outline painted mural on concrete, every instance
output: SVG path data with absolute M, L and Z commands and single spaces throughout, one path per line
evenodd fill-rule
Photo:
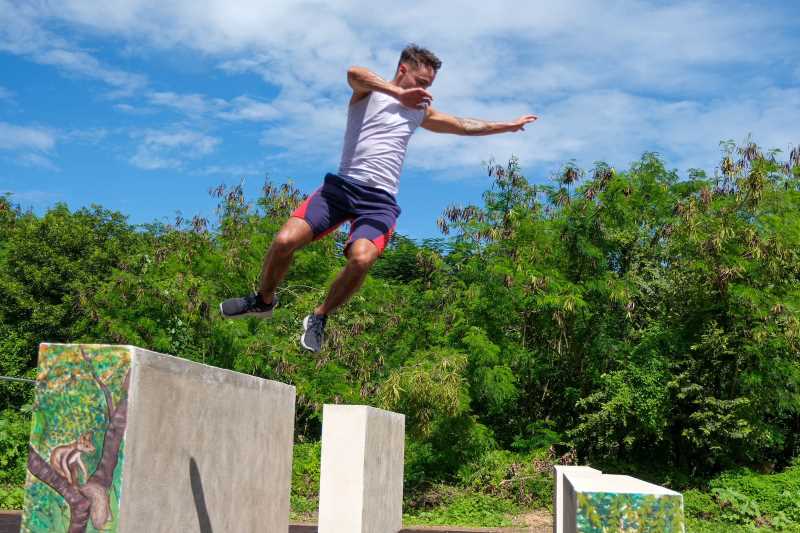
M 682 496 L 663 495 L 657 496 L 646 494 L 614 493 L 577 493 L 578 510 L 576 524 L 578 533 L 685 533 Z
M 22 531 L 34 533 L 117 531 L 122 466 L 124 453 L 123 440 L 127 418 L 127 397 L 131 357 L 129 348 L 119 346 L 42 344 L 40 348 L 38 385 L 33 415 Z

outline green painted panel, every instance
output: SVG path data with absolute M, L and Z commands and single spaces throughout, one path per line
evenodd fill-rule
M 657 496 L 648 494 L 610 493 L 577 493 L 577 532 L 585 533 L 685 533 L 682 495 L 667 495 Z
M 86 532 L 117 531 L 124 448 L 124 429 L 127 416 L 127 379 L 131 362 L 131 349 L 127 347 L 96 345 L 55 345 L 41 344 L 39 356 L 40 375 L 33 415 L 30 453 L 22 531 L 36 533 L 68 532 L 71 523 Z

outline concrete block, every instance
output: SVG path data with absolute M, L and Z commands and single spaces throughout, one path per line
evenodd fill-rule
M 349 405 L 324 405 L 323 412 L 319 520 L 319 533 L 397 533 L 402 528 L 402 513 L 405 419 L 403 415 L 365 406 Z
M 563 529 L 564 533 L 598 533 L 606 531 L 646 531 L 652 533 L 684 533 L 685 529 L 682 494 L 629 476 L 604 474 L 596 475 L 566 472 L 564 476 L 565 495 L 564 500 Z
M 565 474 L 570 474 L 576 477 L 581 476 L 599 476 L 603 472 L 587 466 L 571 466 L 555 465 L 553 475 L 554 475 L 553 528 L 554 533 L 564 533 L 564 527 L 563 523 L 564 511 L 565 490 L 564 477 Z
M 295 397 L 294 387 L 129 346 L 41 344 L 39 365 L 41 369 L 34 413 L 22 531 L 35 532 L 102 531 L 124 532 L 190 532 L 213 533 L 254 531 L 287 532 L 288 526 Z

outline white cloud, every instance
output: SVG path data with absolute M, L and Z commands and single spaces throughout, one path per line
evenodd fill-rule
M 182 129 L 163 131 L 150 129 L 136 134 L 140 141 L 136 152 L 129 162 L 135 166 L 147 170 L 153 170 L 167 168 L 181 168 L 187 160 L 197 159 L 212 153 L 220 142 L 220 139 L 198 132 Z
M 11 150 L 23 150 L 48 151 L 52 149 L 56 142 L 55 133 L 51 130 L 46 128 L 38 127 L 19 126 L 0 121 L 0 149 Z
M 284 116 L 284 122 L 264 131 L 260 141 L 262 145 L 279 148 L 283 151 L 275 157 L 319 162 L 330 165 L 338 164 L 346 120 L 346 104 L 324 99 L 313 101 L 298 101 L 286 98 L 280 98 L 272 103 Z
M 447 69 L 461 63 L 469 65 L 483 54 L 497 60 L 486 76 L 490 78 L 523 64 L 534 64 L 546 56 L 586 66 L 591 77 L 611 75 L 605 71 L 623 72 L 641 82 L 660 77 L 662 83 L 685 84 L 692 67 L 760 60 L 764 55 L 753 43 L 772 22 L 769 9 L 751 10 L 745 20 L 737 11 L 715 1 L 665 4 L 651 2 L 602 4 L 586 0 L 576 0 L 547 4 L 523 4 L 509 0 L 488 3 L 465 0 L 434 4 L 412 1 L 401 11 L 389 0 L 373 2 L 368 10 L 353 1 L 311 2 L 243 0 L 233 3 L 220 0 L 206 2 L 201 10 L 190 0 L 166 2 L 128 0 L 105 5 L 83 0 L 73 0 L 42 8 L 42 15 L 62 18 L 105 33 L 146 40 L 157 47 L 185 46 L 211 55 L 236 56 L 225 63 L 226 67 L 244 69 L 266 66 L 265 75 L 280 83 L 293 79 L 317 84 L 341 81 L 342 65 L 354 60 L 377 65 L 388 55 L 394 60 L 397 46 L 406 40 L 420 40 L 441 52 Z
M 7 0 L 0 0 L 0 50 L 28 57 L 37 63 L 54 66 L 66 74 L 79 76 L 100 81 L 109 85 L 114 89 L 109 95 L 115 97 L 126 96 L 144 87 L 148 83 L 145 76 L 106 66 L 93 56 L 57 34 L 49 31 L 42 26 L 47 7 L 43 4 L 14 3 Z
M 491 137 L 465 138 L 423 133 L 413 140 L 409 150 L 409 165 L 425 170 L 442 170 L 463 166 L 474 168 L 491 155 L 501 162 L 513 155 L 520 156 L 527 166 L 560 163 L 574 158 L 586 168 L 600 159 L 624 169 L 646 151 L 655 151 L 663 155 L 670 166 L 680 169 L 701 168 L 711 172 L 719 154 L 718 141 L 730 138 L 741 142 L 749 133 L 760 132 L 755 140 L 766 148 L 780 148 L 785 151 L 789 142 L 798 142 L 797 125 L 800 121 L 800 89 L 778 90 L 772 89 L 756 97 L 744 98 L 731 97 L 705 102 L 690 100 L 668 101 L 635 95 L 620 91 L 590 91 L 570 96 L 552 104 L 538 122 L 528 125 L 525 132 Z M 515 109 L 509 108 L 502 111 L 509 116 L 514 116 Z
M 87 78 L 101 81 L 115 88 L 113 95 L 117 97 L 126 96 L 145 86 L 147 82 L 145 77 L 120 70 L 103 66 L 99 61 L 89 54 L 80 50 L 50 49 L 36 52 L 33 56 L 34 60 L 42 64 L 55 66 L 69 73 L 83 76 Z
M 281 113 L 270 103 L 260 101 L 244 95 L 236 97 L 229 101 L 219 98 L 213 98 L 200 94 L 182 94 L 171 92 L 153 92 L 148 95 L 148 101 L 151 105 L 165 107 L 184 114 L 191 118 L 199 118 L 214 117 L 230 121 L 251 121 L 260 122 L 272 120 L 280 117 Z
M 19 166 L 42 168 L 48 170 L 57 171 L 58 167 L 51 161 L 49 154 L 56 145 L 56 134 L 54 130 L 48 128 L 36 126 L 20 126 L 0 121 L 0 151 L 7 151 L 12 156 L 3 158 Z
M 272 105 L 268 103 L 256 100 L 246 96 L 240 96 L 233 99 L 230 103 L 229 110 L 218 113 L 218 117 L 233 121 L 269 121 L 277 118 L 281 116 L 281 112 Z
M 654 1 L 600 3 L 587 0 L 527 4 L 508 0 L 489 2 L 458 0 L 442 3 L 411 1 L 401 10 L 389 0 L 375 0 L 368 9 L 353 0 L 302 3 L 286 0 L 207 0 L 200 9 L 195 1 L 120 0 L 112 3 L 78 0 L 16 4 L 0 0 L 2 49 L 26 55 L 73 73 L 104 81 L 113 87 L 143 89 L 147 80 L 102 64 L 87 52 L 42 27 L 52 21 L 125 42 L 129 48 L 159 51 L 187 50 L 217 61 L 220 71 L 230 74 L 254 73 L 279 90 L 277 97 L 267 102 L 244 95 L 229 100 L 195 92 L 146 92 L 143 102 L 115 106 L 125 113 L 142 113 L 151 108 L 168 108 L 194 119 L 266 122 L 261 143 L 279 150 L 274 157 L 334 163 L 339 159 L 348 93 L 344 72 L 349 64 L 360 64 L 391 77 L 401 45 L 414 40 L 435 50 L 445 63 L 432 89 L 436 107 L 453 114 L 505 121 L 532 111 L 542 117 L 524 133 L 468 139 L 422 133 L 411 142 L 408 166 L 451 176 L 494 155 L 500 161 L 514 152 L 527 164 L 546 166 L 574 158 L 587 163 L 602 158 L 623 166 L 646 150 L 660 150 L 680 167 L 707 165 L 716 159 L 718 140 L 752 133 L 759 143 L 783 147 L 796 139 L 797 96 L 765 66 L 765 57 L 791 57 L 798 43 L 789 28 L 798 21 L 779 13 L 774 5 L 732 7 L 716 0 L 666 2 Z M 144 140 L 132 162 L 148 169 L 181 165 L 180 149 L 163 142 Z
M 138 116 L 151 115 L 157 112 L 154 108 L 135 106 L 128 104 L 124 103 L 114 104 L 113 108 L 124 113 L 131 115 L 140 115 Z
M 172 92 L 154 92 L 149 94 L 148 98 L 149 104 L 170 108 L 176 111 L 192 116 L 198 116 L 203 115 L 220 108 L 224 106 L 224 101 L 217 99 L 212 99 L 200 94 L 180 94 Z
M 32 152 L 22 153 L 15 158 L 15 163 L 21 166 L 28 167 L 39 168 L 55 172 L 59 172 L 60 168 L 56 165 L 48 158 L 41 154 Z
M 56 171 L 60 169 L 51 159 L 53 151 L 57 144 L 79 143 L 86 144 L 98 144 L 111 133 L 104 128 L 60 130 L 41 126 L 22 126 L 0 121 L 0 150 L 9 152 L 12 156 L 6 159 L 18 165 Z
M 98 144 L 109 136 L 112 132 L 103 128 L 94 128 L 90 129 L 73 129 L 65 132 L 61 135 L 61 139 L 65 142 L 72 142 L 88 144 Z
M 212 165 L 196 169 L 191 172 L 193 174 L 225 177 L 248 178 L 263 176 L 266 174 L 266 166 L 255 164 L 248 164 Z

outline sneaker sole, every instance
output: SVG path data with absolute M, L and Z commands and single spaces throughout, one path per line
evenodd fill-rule
M 228 319 L 238 319 L 250 317 L 257 318 L 263 318 L 261 319 L 270 318 L 272 316 L 274 309 L 269 311 L 261 312 L 256 313 L 256 312 L 237 314 L 239 315 L 226 315 L 223 310 L 221 302 L 219 305 L 219 309 L 222 317 Z
M 319 350 L 316 350 L 309 346 L 305 344 L 304 340 L 304 336 L 307 331 L 308 327 L 308 322 L 309 316 L 306 316 L 303 320 L 303 324 L 304 330 L 303 334 L 301 334 L 300 338 L 300 342 L 301 346 L 307 350 L 312 351 L 310 352 L 318 353 Z

